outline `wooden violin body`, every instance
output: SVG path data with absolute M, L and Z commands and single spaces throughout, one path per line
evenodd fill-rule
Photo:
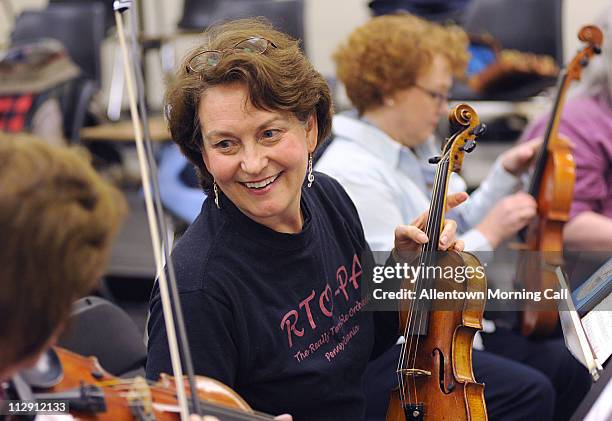
M 555 272 L 556 267 L 563 265 L 563 226 L 569 219 L 569 214 L 572 202 L 575 177 L 575 165 L 570 146 L 558 136 L 558 127 L 566 93 L 572 80 L 579 80 L 582 69 L 593 55 L 600 53 L 603 40 L 602 30 L 594 26 L 584 26 L 577 37 L 588 45 L 577 53 L 566 69 L 560 75 L 555 103 L 536 162 L 529 189 L 529 193 L 536 199 L 538 207 L 537 215 L 530 223 L 525 231 L 525 251 L 521 252 L 517 269 L 517 280 L 527 291 L 539 293 L 558 290 L 558 284 Z M 558 311 L 555 301 L 546 299 L 538 302 L 529 302 L 521 314 L 521 332 L 526 336 L 538 337 L 550 335 L 556 328 L 558 321 Z
M 573 195 L 573 190 L 575 179 L 575 165 L 571 150 L 568 145 L 560 141 L 555 141 L 549 146 L 547 161 L 543 172 L 540 190 L 537 198 L 538 208 L 538 213 L 527 229 L 526 246 L 527 253 L 522 252 L 519 267 L 519 278 L 526 290 L 539 292 L 548 290 L 555 291 L 559 288 L 555 268 L 563 264 L 562 252 L 563 248 L 563 226 L 568 221 Z M 554 301 L 543 300 L 537 303 L 528 302 L 527 306 L 522 313 L 521 324 L 522 335 L 537 337 L 548 336 L 555 330 L 558 322 L 558 311 Z
M 63 371 L 62 380 L 56 385 L 43 391 L 39 391 L 34 395 L 39 399 L 59 399 L 68 401 L 71 413 L 76 419 L 89 420 L 179 420 L 180 416 L 173 377 L 163 374 L 157 383 L 150 385 L 143 379 L 121 379 L 110 374 L 101 367 L 95 357 L 84 357 L 56 346 L 55 350 L 60 360 Z M 216 380 L 205 377 L 196 376 L 197 393 L 205 415 L 214 415 L 224 420 L 272 419 L 271 417 L 256 415 L 246 402 L 230 388 Z M 189 388 L 187 380 L 184 387 Z
M 472 344 L 475 333 L 482 328 L 482 319 L 487 293 L 485 272 L 476 256 L 468 253 L 452 251 L 438 252 L 437 248 L 444 222 L 448 181 L 452 172 L 458 172 L 461 166 L 464 152 L 470 152 L 475 146 L 475 137 L 484 130 L 474 110 L 466 104 L 460 104 L 451 111 L 449 118 L 452 127 L 459 127 L 458 131 L 445 143 L 443 156 L 429 161 L 437 164 L 431 204 L 425 232 L 430 240 L 421 247 L 420 254 L 411 266 L 424 268 L 424 275 L 403 281 L 402 290 L 412 290 L 415 294 L 413 300 L 402 300 L 399 304 L 400 332 L 405 339 L 400 355 L 397 372 L 399 386 L 392 392 L 386 417 L 386 421 L 449 420 L 457 421 L 468 420 L 487 420 L 483 385 L 476 382 L 472 370 Z M 433 268 L 433 276 L 427 275 L 429 268 Z M 438 294 L 452 298 L 440 299 Z M 448 277 L 448 273 L 458 275 Z
M 486 276 L 472 276 L 461 283 L 443 278 L 434 280 L 432 284 L 436 291 L 445 291 L 480 292 L 483 296 L 482 300 L 458 300 L 441 304 L 444 309 L 429 311 L 427 334 L 420 339 L 419 348 L 414 360 L 402 374 L 407 391 L 402 395 L 398 389 L 393 390 L 386 421 L 425 420 L 487 420 L 486 407 L 484 401 L 484 385 L 476 382 L 472 371 L 472 346 L 474 335 L 481 329 L 486 295 Z M 436 265 L 444 268 L 469 267 L 475 269 L 480 266 L 479 260 L 468 252 L 448 252 L 440 255 Z M 409 322 L 409 309 L 405 308 L 400 314 L 400 324 L 405 327 Z

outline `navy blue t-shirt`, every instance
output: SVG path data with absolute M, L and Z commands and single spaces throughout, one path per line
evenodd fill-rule
M 304 221 L 302 232 L 295 234 L 278 233 L 251 220 L 222 195 L 219 210 L 211 199 L 206 201 L 200 214 L 178 243 L 172 255 L 196 374 L 212 377 L 230 386 L 255 409 L 271 414 L 291 413 L 296 421 L 311 420 L 359 420 L 363 418 L 364 402 L 361 381 L 367 362 L 391 346 L 397 338 L 398 320 L 396 312 L 374 313 L 365 310 L 360 288 L 372 259 L 356 209 L 342 187 L 330 177 L 318 172 L 311 188 L 303 187 L 301 205 Z M 159 293 L 157 285 L 152 294 L 150 309 L 147 377 L 155 380 L 161 372 L 172 373 Z

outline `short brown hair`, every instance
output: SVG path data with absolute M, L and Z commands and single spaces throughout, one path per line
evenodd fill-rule
M 333 57 L 337 67 L 337 77 L 345 86 L 348 97 L 360 113 L 383 104 L 383 99 L 394 92 L 413 86 L 417 77 L 429 67 L 435 54 L 441 54 L 448 60 L 455 76 L 459 77 L 464 74 L 468 59 L 468 37 L 462 29 L 456 26 L 445 27 L 403 12 L 402 14 L 375 17 L 352 32 L 347 41 L 336 50 Z
M 203 161 L 201 150 L 202 140 L 198 111 L 202 94 L 211 87 L 238 82 L 245 84 L 250 94 L 250 100 L 255 108 L 292 113 L 299 121 L 306 122 L 312 114 L 316 117 L 318 125 L 318 145 L 329 136 L 331 128 L 332 104 L 329 88 L 324 78 L 314 68 L 299 48 L 299 42 L 276 30 L 263 18 L 237 20 L 211 27 L 204 33 L 205 42 L 187 54 L 174 79 L 169 84 L 165 97 L 168 122 L 172 138 L 198 170 L 201 185 L 206 191 L 210 191 L 213 180 Z M 219 63 L 196 73 L 187 70 L 187 64 L 193 56 L 208 50 L 228 51 L 238 43 L 250 37 L 260 37 L 272 42 L 277 48 L 269 48 L 263 55 L 236 51 L 225 55 Z
M 82 153 L 66 148 L 52 146 L 37 140 L 0 135 L 0 231 L 3 235 L 0 250 L 0 318 L 2 325 L 0 332 L 0 370 L 35 355 L 68 316 L 72 301 L 91 290 L 102 273 L 109 251 L 112 239 L 126 210 L 126 204 L 120 192 L 100 178 L 88 162 L 88 158 Z

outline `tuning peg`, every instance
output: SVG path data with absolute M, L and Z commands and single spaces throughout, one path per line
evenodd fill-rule
M 464 152 L 469 153 L 473 151 L 475 149 L 476 145 L 476 141 L 472 139 L 469 139 L 471 140 L 466 141 L 465 145 L 460 149 L 464 151 Z
M 471 134 L 477 136 L 479 136 L 483 134 L 486 130 L 486 126 L 484 123 L 480 123 L 472 130 Z
M 436 156 L 436 157 L 429 158 L 428 162 L 431 164 L 438 164 L 436 163 L 440 162 L 441 158 L 440 156 Z
M 601 47 L 597 46 L 594 46 L 593 49 L 594 54 L 601 54 L 602 50 L 601 51 Z

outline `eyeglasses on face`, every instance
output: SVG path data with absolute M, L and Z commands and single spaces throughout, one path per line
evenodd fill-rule
M 239 42 L 229 49 L 225 50 L 210 50 L 201 52 L 190 59 L 186 67 L 188 72 L 197 73 L 208 67 L 213 67 L 218 64 L 226 53 L 236 51 L 259 54 L 264 54 L 270 47 L 277 48 L 273 42 L 261 37 L 250 37 Z
M 444 94 L 424 87 L 417 84 L 414 84 L 415 87 L 428 95 L 439 105 L 450 102 L 449 101 L 449 96 L 448 94 Z

